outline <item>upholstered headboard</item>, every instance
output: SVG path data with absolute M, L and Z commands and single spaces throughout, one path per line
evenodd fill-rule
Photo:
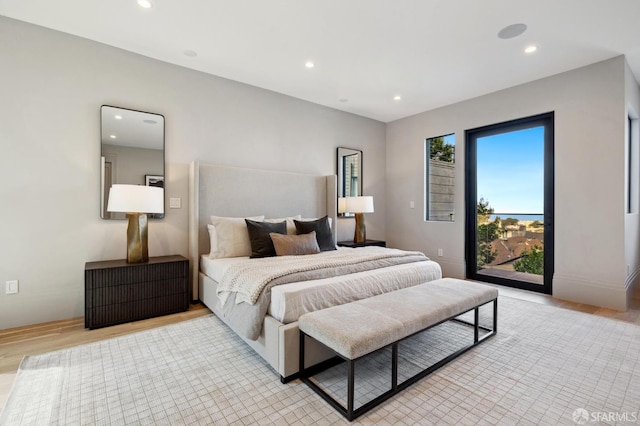
M 327 215 L 331 218 L 335 234 L 337 211 L 336 188 L 336 175 L 321 176 L 295 173 L 219 166 L 195 161 L 190 164 L 189 235 L 189 254 L 192 276 L 192 300 L 198 300 L 198 286 L 199 256 L 210 251 L 207 225 L 211 215 L 221 216 L 244 217 L 262 215 L 268 218 L 276 218 L 300 214 L 303 218 L 320 217 Z

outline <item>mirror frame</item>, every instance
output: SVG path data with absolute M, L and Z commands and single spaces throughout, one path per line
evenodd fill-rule
M 361 150 L 343 147 L 338 147 L 336 159 L 337 163 L 336 169 L 337 173 L 337 195 L 338 199 L 345 196 L 344 192 L 346 181 L 345 183 L 346 175 L 344 166 L 346 157 L 357 156 L 358 160 L 358 185 L 356 196 L 363 196 L 363 151 Z M 338 213 L 338 217 L 353 217 L 354 213 Z
M 159 121 L 161 121 L 161 128 L 162 174 L 151 174 L 151 170 L 146 173 L 144 173 L 140 182 L 112 182 L 112 184 L 116 183 L 147 185 L 162 186 L 165 190 L 163 196 L 163 206 L 166 206 L 166 182 L 165 178 L 166 172 L 166 136 L 165 119 L 164 115 L 155 113 L 126 108 L 105 104 L 100 107 L 100 187 L 99 191 L 100 205 L 100 217 L 105 220 L 116 220 L 127 219 L 123 213 L 121 217 L 109 217 L 104 214 L 106 208 L 108 193 L 105 187 L 105 169 L 106 165 L 104 148 L 106 135 L 102 134 L 105 132 L 105 124 L 104 120 L 105 108 L 121 110 L 126 113 L 138 113 L 152 116 Z M 160 219 L 164 218 L 164 213 L 159 214 L 147 214 L 148 218 L 153 219 Z M 157 178 L 161 178 L 162 185 L 157 185 Z

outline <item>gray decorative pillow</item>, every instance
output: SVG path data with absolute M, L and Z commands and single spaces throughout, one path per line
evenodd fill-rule
M 269 235 L 271 233 L 286 234 L 286 221 L 278 223 L 259 222 L 245 219 L 248 231 L 251 248 L 251 258 L 271 257 L 276 256 L 276 253 L 271 239 Z
M 273 243 L 277 256 L 315 254 L 321 252 L 317 242 L 315 230 L 310 233 L 298 235 L 283 235 L 276 233 L 270 233 L 269 235 Z

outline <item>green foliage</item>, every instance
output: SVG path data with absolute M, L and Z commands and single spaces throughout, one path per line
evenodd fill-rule
M 490 263 L 497 257 L 497 251 L 492 249 L 490 243 L 484 242 L 479 242 L 477 249 L 477 267 L 481 268 Z
M 543 223 L 537 220 L 535 221 L 531 224 L 531 227 L 540 228 L 538 227 L 543 227 Z
M 454 145 L 449 144 L 445 143 L 443 137 L 437 137 L 428 139 L 429 143 L 430 151 L 430 160 L 437 160 L 445 162 L 454 162 L 455 150 Z
M 480 198 L 477 207 L 478 222 L 477 231 L 477 267 L 480 268 L 492 262 L 497 256 L 497 251 L 492 249 L 491 242 L 498 238 L 498 235 L 500 231 L 500 223 L 499 218 L 491 222 L 487 220 L 494 210 L 484 198 Z
M 543 248 L 537 246 L 533 246 L 531 250 L 527 250 L 522 254 L 521 258 L 514 262 L 513 266 L 516 271 L 529 273 L 539 275 L 543 275 L 544 265 L 544 252 Z
M 478 240 L 485 242 L 490 242 L 498 238 L 500 230 L 497 221 L 492 221 L 482 225 L 478 225 Z
M 481 197 L 479 201 L 478 200 L 477 210 L 477 214 L 480 215 L 485 215 L 487 216 L 493 214 L 494 210 L 485 199 Z
M 518 225 L 519 221 L 518 219 L 514 218 L 507 218 L 502 221 L 502 225 L 505 226 L 509 226 Z

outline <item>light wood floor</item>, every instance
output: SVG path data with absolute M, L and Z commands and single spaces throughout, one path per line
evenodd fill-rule
M 4 330 L 0 330 L 0 408 L 3 407 L 21 360 L 25 355 L 35 355 L 78 345 L 102 340 L 192 319 L 210 314 L 210 310 L 203 305 L 197 304 L 192 306 L 186 312 L 114 326 L 93 330 L 84 329 L 84 318 L 77 318 Z M 502 295 L 583 312 L 612 318 L 640 325 L 640 301 L 634 300 L 628 312 L 622 312 L 556 299 L 546 295 L 519 290 L 496 286 Z
M 200 317 L 212 312 L 202 304 L 195 304 L 187 311 L 180 313 L 92 330 L 84 329 L 84 317 L 14 328 L 0 331 L 0 374 L 17 371 L 21 359 L 26 355 L 34 355 L 115 337 Z

